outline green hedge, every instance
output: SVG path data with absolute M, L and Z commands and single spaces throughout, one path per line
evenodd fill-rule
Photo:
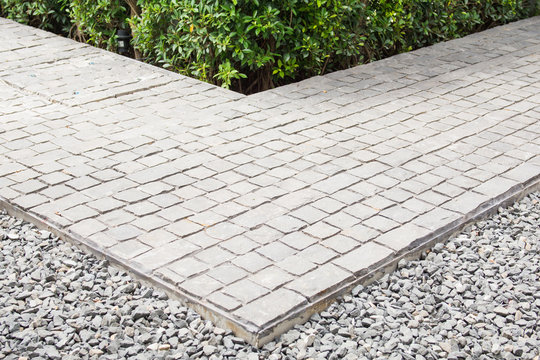
M 235 83 L 236 88 L 246 91 L 263 90 L 290 80 L 313 75 L 329 69 L 328 65 L 345 67 L 361 60 L 361 48 L 365 38 L 361 32 L 361 17 L 357 15 L 363 12 L 364 5 L 356 0 L 326 1 L 258 1 L 254 0 L 240 1 L 148 0 L 141 5 L 142 15 L 131 20 L 134 30 L 134 43 L 150 61 L 194 77 L 228 87 Z
M 42 0 L 36 1 L 0 0 L 1 12 L 3 16 L 46 29 L 60 30 L 79 40 L 114 50 L 116 28 L 131 27 L 133 34 L 133 45 L 146 61 L 206 81 L 247 93 L 256 92 L 309 77 L 367 62 L 461 36 L 538 13 L 540 0 L 342 0 L 133 0 Z
M 62 34 L 68 35 L 71 24 L 70 19 L 68 14 L 69 0 L 36 0 L 32 1 L 12 0 L 0 0 L 0 16 L 8 18 L 18 22 Z
M 74 39 L 111 50 L 115 50 L 116 44 L 115 36 L 117 28 L 129 26 L 126 21 L 128 14 L 123 0 L 36 0 L 32 1 L 12 0 L 0 0 L 0 16 L 8 18 L 19 22 L 74 38 Z
M 79 41 L 86 42 L 95 46 L 106 48 L 110 50 L 114 50 L 116 46 L 116 33 L 117 29 L 125 26 L 128 13 L 123 0 L 70 0 L 70 6 L 69 13 L 73 26 L 72 36 Z

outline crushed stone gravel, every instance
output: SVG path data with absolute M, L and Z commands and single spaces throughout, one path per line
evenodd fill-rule
M 253 348 L 227 330 L 220 329 L 160 291 L 141 285 L 127 273 L 58 239 L 53 234 L 0 212 L 0 359 L 266 359 L 451 359 L 540 359 L 540 193 L 536 191 L 508 208 L 500 208 L 496 214 L 467 227 L 457 236 L 428 250 L 416 261 L 401 261 L 395 272 L 366 287 L 359 286 L 304 324 L 297 326 L 260 349 Z

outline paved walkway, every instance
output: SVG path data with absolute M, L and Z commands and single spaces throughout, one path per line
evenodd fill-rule
M 320 309 L 341 292 L 390 268 L 397 260 L 449 235 L 469 220 L 538 185 L 540 172 L 540 21 L 538 17 L 398 56 L 246 97 L 0 18 L 0 204 L 51 228 L 96 253 L 103 254 L 185 300 L 199 312 L 256 344 L 261 344 Z

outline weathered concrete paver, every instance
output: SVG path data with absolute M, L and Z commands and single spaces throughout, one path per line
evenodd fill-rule
M 113 259 L 185 300 L 198 311 L 259 345 L 305 318 L 349 286 L 370 278 L 379 270 L 454 231 L 470 219 L 539 184 L 540 172 L 540 21 L 537 17 L 369 64 L 315 78 L 251 96 L 243 96 L 0 18 L 0 203 L 13 211 L 17 209 L 90 249 Z

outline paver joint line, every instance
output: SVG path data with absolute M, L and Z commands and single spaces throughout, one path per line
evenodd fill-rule
M 0 18 L 0 206 L 116 263 L 180 299 L 207 318 L 259 346 L 328 305 L 338 295 L 360 283 L 365 284 L 392 270 L 399 259 L 411 257 L 463 227 L 467 223 L 540 186 L 540 16 L 455 40 L 249 96 L 245 96 Z

